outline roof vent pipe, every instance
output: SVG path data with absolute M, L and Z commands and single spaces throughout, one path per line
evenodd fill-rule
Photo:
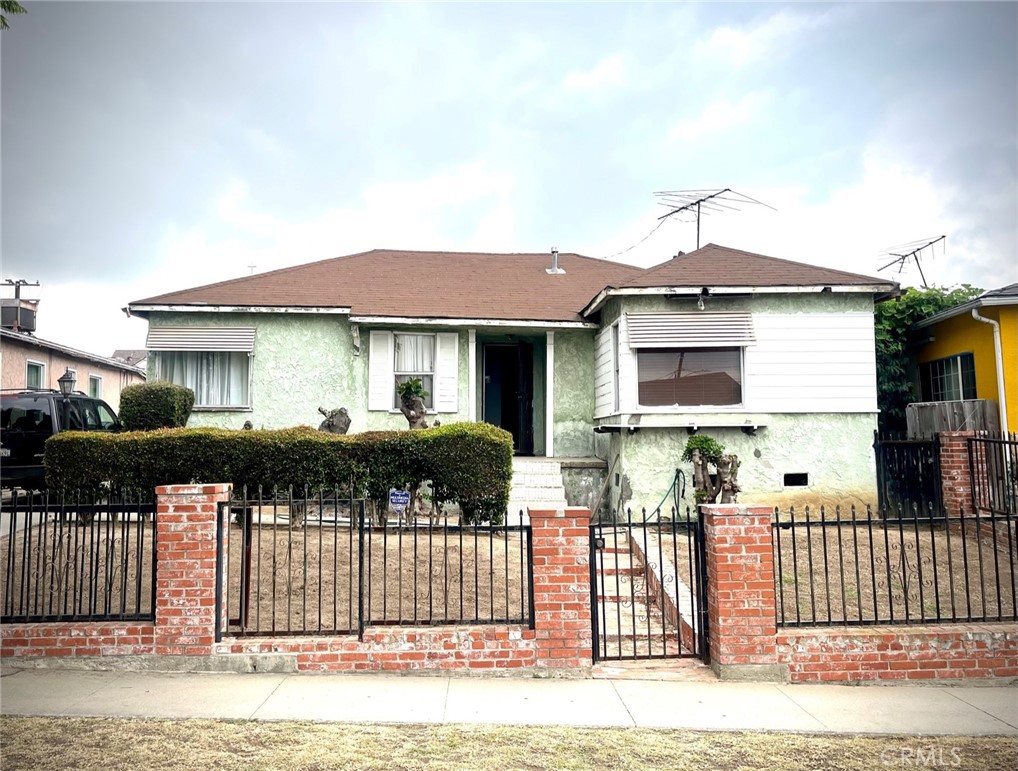
M 545 270 L 549 274 L 564 274 L 565 270 L 558 267 L 558 259 L 559 253 L 557 247 L 553 246 L 551 249 L 552 261 L 552 267 Z

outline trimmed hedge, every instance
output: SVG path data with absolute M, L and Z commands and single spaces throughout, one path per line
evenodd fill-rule
M 460 504 L 465 522 L 486 521 L 500 525 L 506 509 L 512 473 L 513 439 L 508 432 L 485 423 L 460 423 L 425 430 L 374 432 L 351 435 L 336 435 L 306 427 L 277 430 L 236 430 L 212 428 L 164 429 L 108 434 L 93 432 L 64 432 L 49 439 L 44 447 L 48 487 L 59 490 L 99 489 L 111 485 L 114 489 L 152 491 L 159 485 L 227 482 L 250 491 L 292 488 L 296 491 L 338 488 L 345 495 L 353 484 L 353 496 L 385 502 L 389 491 L 430 480 L 434 500 Z
M 124 428 L 130 431 L 145 431 L 163 428 L 184 427 L 189 419 L 195 400 L 193 391 L 187 387 L 163 381 L 155 381 L 128 386 L 121 392 L 119 417 Z

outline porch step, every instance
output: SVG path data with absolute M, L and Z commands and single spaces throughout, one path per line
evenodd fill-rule
M 564 509 L 567 505 L 561 470 L 561 464 L 554 459 L 518 457 L 513 457 L 513 473 L 507 510 L 507 524 L 514 525 L 529 524 L 528 509 Z

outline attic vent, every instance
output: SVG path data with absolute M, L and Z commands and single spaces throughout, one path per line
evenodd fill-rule
M 712 347 L 741 346 L 755 344 L 751 313 L 712 313 L 698 312 L 691 313 L 626 314 L 630 347 L 637 348 Z
M 255 329 L 239 327 L 150 327 L 145 347 L 151 351 L 235 351 L 252 352 L 254 347 Z

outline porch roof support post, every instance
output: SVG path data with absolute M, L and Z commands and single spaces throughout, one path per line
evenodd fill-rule
M 471 422 L 477 422 L 477 399 L 476 389 L 478 374 L 477 370 L 476 329 L 471 328 L 468 332 L 468 420 Z
M 554 458 L 554 381 L 555 377 L 554 358 L 554 331 L 546 331 L 546 374 L 545 379 L 546 383 L 545 406 L 546 423 L 545 430 L 545 456 Z

